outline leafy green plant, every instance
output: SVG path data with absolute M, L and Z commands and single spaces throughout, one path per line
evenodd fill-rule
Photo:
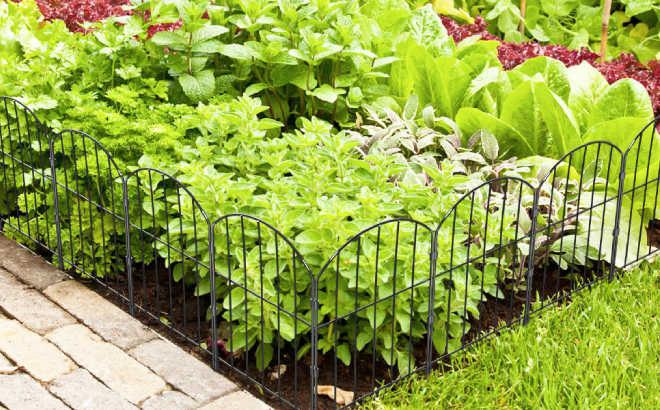
M 434 8 L 438 13 L 469 22 L 469 15 L 473 16 L 481 15 L 490 25 L 494 34 L 506 41 L 519 42 L 529 40 L 535 40 L 542 43 L 559 44 L 576 50 L 584 47 L 598 53 L 601 49 L 601 25 L 604 9 L 603 2 L 590 0 L 584 1 L 567 0 L 549 1 L 531 0 L 526 2 L 524 18 L 520 9 L 521 1 L 469 0 L 462 3 L 463 13 L 459 13 L 455 8 L 447 7 L 446 1 L 433 2 Z M 617 58 L 622 52 L 633 53 L 643 63 L 657 59 L 660 52 L 660 39 L 658 39 L 658 8 L 650 1 L 623 0 L 614 4 L 610 17 L 610 23 L 607 38 L 607 59 Z M 519 32 L 520 22 L 524 21 L 524 33 Z
M 207 245 L 211 233 L 203 222 L 202 210 L 211 222 L 235 213 L 258 218 L 231 216 L 215 227 L 216 308 L 233 331 L 223 336 L 232 352 L 256 350 L 259 368 L 268 367 L 279 340 L 297 345 L 301 357 L 310 350 L 310 327 L 283 310 L 311 323 L 312 280 L 318 279 L 320 349 L 350 364 L 352 350 L 372 350 L 402 374 L 417 364 L 408 361 L 407 346 L 424 338 L 430 307 L 438 317 L 449 317 L 435 322 L 433 343 L 439 353 L 459 348 L 485 297 L 502 297 L 502 289 L 525 290 L 525 271 L 531 233 L 534 192 L 519 182 L 482 184 L 500 177 L 520 178 L 540 190 L 541 214 L 537 229 L 551 231 L 533 245 L 563 269 L 594 265 L 612 252 L 610 207 L 559 227 L 548 225 L 590 208 L 579 193 L 607 196 L 606 181 L 616 188 L 616 172 L 604 173 L 603 165 L 589 153 L 579 164 L 560 164 L 553 174 L 565 176 L 559 185 L 541 184 L 550 164 L 582 143 L 603 140 L 624 147 L 652 116 L 648 96 L 636 82 L 627 80 L 608 86 L 600 74 L 584 65 L 567 69 L 555 59 L 536 58 L 506 73 L 497 58 L 497 42 L 479 41 L 474 37 L 455 45 L 431 7 L 412 8 L 404 1 L 371 0 L 367 2 L 236 0 L 221 6 L 198 0 L 131 2 L 135 14 L 88 25 L 88 35 L 68 33 L 61 23 L 42 23 L 32 0 L 20 4 L 0 3 L 0 93 L 18 97 L 42 117 L 52 135 L 67 128 L 82 129 L 106 147 L 124 175 L 139 168 L 155 168 L 176 178 L 195 197 L 166 195 L 178 186 L 172 179 L 150 180 L 148 172 L 138 171 L 128 183 L 128 217 L 153 236 L 129 233 L 134 263 L 163 262 L 175 282 L 203 297 L 211 293 L 210 256 Z M 122 271 L 124 224 L 112 225 L 112 216 L 74 195 L 61 188 L 63 253 L 74 263 L 108 267 L 107 254 L 117 266 L 95 275 L 109 277 Z M 80 137 L 55 145 L 56 174 L 93 202 L 121 209 L 121 184 L 105 157 L 83 149 Z M 51 185 L 19 166 L 19 178 L 1 173 L 0 181 L 22 189 L 20 195 L 5 189 L 0 213 L 15 212 L 21 226 L 54 225 Z M 621 230 L 634 231 L 655 216 L 650 194 L 625 196 Z M 3 149 L 36 159 L 47 154 L 45 137 L 41 145 L 4 137 L 24 120 L 8 116 L 13 125 L 3 122 Z M 435 301 L 429 305 L 431 233 L 403 218 L 411 218 L 434 229 L 450 210 L 457 223 L 444 223 L 438 230 L 438 254 Z M 658 160 L 646 159 L 638 170 L 630 161 L 626 188 L 658 170 Z M 151 26 L 181 18 L 182 28 L 148 37 Z M 590 222 L 607 224 L 600 237 L 588 235 Z M 363 231 L 359 243 L 355 239 L 332 259 L 339 246 Z M 46 176 L 50 169 L 31 159 L 29 164 Z M 617 253 L 617 267 L 632 263 L 628 256 Z M 633 252 L 646 245 L 640 235 L 633 238 Z M 596 182 L 580 182 L 580 175 L 592 175 Z M 562 245 L 572 241 L 578 244 L 575 251 Z M 167 243 L 176 243 L 180 252 L 172 252 Z M 590 240 L 606 244 L 596 251 Z M 300 253 L 294 254 L 287 237 Z
M 490 113 L 471 108 L 463 108 L 457 114 L 456 121 L 466 136 L 484 127 L 490 129 L 510 154 L 522 158 L 533 155 L 539 155 L 559 158 L 588 140 L 585 135 L 592 126 L 624 117 L 635 117 L 650 121 L 653 114 L 649 97 L 642 86 L 634 80 L 624 79 L 608 86 L 601 74 L 586 63 L 567 69 L 558 61 L 545 57 L 536 57 L 501 76 L 492 76 L 483 82 L 486 93 L 501 88 L 507 89 L 506 98 L 501 99 L 501 104 L 495 104 Z M 627 136 L 619 136 L 615 144 L 625 149 L 621 141 L 632 137 L 640 129 L 630 130 Z
M 176 6 L 181 17 L 183 24 L 178 33 L 163 31 L 156 33 L 151 40 L 155 44 L 165 46 L 174 51 L 167 54 L 166 60 L 172 76 L 176 78 L 186 96 L 194 103 L 207 100 L 214 95 L 216 79 L 213 70 L 205 69 L 208 59 L 218 51 L 221 44 L 216 38 L 229 31 L 226 27 L 212 24 L 210 20 L 204 17 L 205 13 L 217 14 L 219 7 L 213 6 L 208 2 L 196 2 L 185 0 L 176 1 Z

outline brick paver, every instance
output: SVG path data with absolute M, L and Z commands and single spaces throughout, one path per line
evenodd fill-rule
M 44 260 L 34 255 L 29 251 L 3 235 L 0 235 L 0 267 L 14 274 L 38 290 L 42 290 L 54 284 L 63 281 L 70 279 L 66 274 L 55 267 L 49 264 Z
M 0 376 L 0 410 L 138 410 L 193 410 L 202 407 L 206 410 L 260 410 L 270 408 L 245 392 L 239 392 L 236 385 L 178 347 L 157 337 L 155 333 L 118 307 L 17 244 L 0 234 L 0 367 L 12 373 Z
M 75 281 L 69 281 L 56 284 L 46 289 L 43 293 L 84 323 L 107 341 L 116 345 L 123 349 L 127 349 L 156 338 L 155 334 L 147 329 L 138 321 L 128 315 L 115 305 L 80 283 Z
M 62 375 L 66 374 L 72 371 L 76 368 L 75 364 L 65 355 L 53 345 L 45 339 L 37 334 L 23 327 L 19 322 L 6 319 L 0 319 L 0 350 L 9 358 L 19 366 L 23 366 L 29 374 L 41 382 L 47 383 Z
M 151 398 L 144 402 L 140 409 L 145 410 L 191 410 L 200 407 L 196 401 L 180 392 L 174 391 L 165 391 L 159 395 Z
M 26 374 L 22 373 L 16 373 L 11 375 L 0 375 L 0 402 L 10 410 L 71 410 L 68 406 L 64 405 L 60 400 L 54 397 L 42 386 L 36 381 Z
M 28 289 L 11 274 L 0 268 L 0 307 L 30 330 L 43 335 L 59 327 L 77 323 L 76 319 L 35 290 Z
M 114 392 L 92 377 L 88 371 L 80 369 L 66 375 L 62 376 L 55 380 L 50 386 L 51 392 L 74 410 L 138 410 L 138 409 Z
M 225 395 L 238 389 L 236 385 L 178 347 L 171 343 L 161 340 L 154 340 L 132 349 L 129 354 L 148 367 L 176 388 L 194 399 L 200 404 L 205 404 L 214 399 Z
M 243 391 L 239 391 L 223 397 L 201 408 L 200 410 L 268 410 L 272 409 L 264 403 L 253 396 Z
M 55 330 L 45 336 L 68 355 L 80 366 L 86 369 L 113 390 L 133 404 L 138 404 L 150 397 L 167 389 L 164 381 L 116 346 L 103 341 L 99 336 L 93 333 L 83 325 L 72 325 Z

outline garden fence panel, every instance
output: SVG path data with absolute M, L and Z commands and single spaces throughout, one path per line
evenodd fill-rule
M 656 222 L 660 173 L 660 142 L 658 134 L 659 117 L 647 125 L 632 142 L 626 151 L 624 157 L 624 164 L 619 193 L 622 206 L 620 217 L 621 221 L 620 251 L 623 255 L 617 256 L 618 260 L 623 262 L 616 266 L 621 269 L 629 269 L 634 267 L 644 260 L 655 256 L 660 247 L 660 236 L 654 231 L 660 227 L 656 227 Z M 650 225 L 645 224 L 650 218 Z
M 210 285 L 211 278 L 208 260 L 209 251 L 208 242 L 210 227 L 208 218 L 194 195 L 177 179 L 159 170 L 148 168 L 140 168 L 128 175 L 125 180 L 127 219 L 127 251 L 131 307 L 164 324 L 173 331 L 211 355 L 206 334 L 210 321 L 207 315 L 208 308 L 211 304 Z
M 32 250 L 45 251 L 59 255 L 58 246 L 60 242 L 57 237 L 55 201 L 52 191 L 52 158 L 49 154 L 49 137 L 43 125 L 29 108 L 19 101 L 9 97 L 0 97 L 0 152 L 0 227 L 12 238 L 26 238 L 31 244 Z
M 129 300 L 128 278 L 126 272 L 125 230 L 124 189 L 123 176 L 111 155 L 97 140 L 82 132 L 74 130 L 66 130 L 53 137 L 49 147 L 56 165 L 53 169 L 53 185 L 57 200 L 58 233 L 61 240 L 57 257 L 63 270 L 75 269 L 83 275 L 100 283 L 125 301 Z
M 372 395 L 398 381 L 424 369 L 429 299 L 429 287 L 432 270 L 433 230 L 423 223 L 409 219 L 395 219 L 376 224 L 355 235 L 340 247 L 323 267 L 316 279 L 318 294 L 318 333 L 316 354 L 324 354 L 317 359 L 319 384 L 330 390 L 336 408 L 343 408 Z M 353 399 L 343 403 L 338 403 L 338 388 L 353 394 Z M 386 365 L 378 366 L 382 359 Z M 364 376 L 369 377 L 366 386 Z
M 549 168 L 543 164 L 537 170 L 539 214 L 537 223 L 534 266 L 538 266 L 533 299 L 537 304 L 529 313 L 535 313 L 572 295 L 583 288 L 610 276 L 613 271 L 618 233 L 618 222 L 617 214 L 619 210 L 618 189 L 623 157 L 622 152 L 609 142 L 593 141 L 575 148 Z
M 463 196 L 447 213 L 436 229 L 435 236 L 437 253 L 434 275 L 430 290 L 430 298 L 435 318 L 430 329 L 432 344 L 428 346 L 427 372 L 446 357 L 524 319 L 518 314 L 525 309 L 520 303 L 527 299 L 524 291 L 513 292 L 510 288 L 511 284 L 521 285 L 529 282 L 529 268 L 530 244 L 533 240 L 536 191 L 530 184 L 517 177 L 499 177 L 475 187 Z M 486 295 L 491 295 L 493 299 L 486 299 Z M 504 287 L 497 283 L 506 283 Z
M 211 340 L 215 369 L 221 363 L 260 386 L 265 391 L 293 408 L 298 408 L 301 394 L 311 403 L 313 398 L 314 380 L 309 373 L 311 364 L 298 359 L 314 350 L 311 343 L 315 308 L 312 302 L 314 282 L 312 274 L 301 253 L 284 234 L 263 220 L 245 214 L 229 214 L 213 222 L 210 239 L 210 264 L 216 290 L 211 299 L 217 299 L 210 316 L 218 323 L 213 323 Z M 292 357 L 294 364 L 292 369 L 281 367 L 286 357 Z M 295 398 L 291 401 L 285 399 L 283 391 L 292 391 Z M 275 370 L 266 371 L 266 365 Z M 220 317 L 215 318 L 217 312 L 222 312 Z
M 545 164 L 529 161 L 529 176 L 535 177 L 534 186 L 519 177 L 498 177 L 469 190 L 447 213 L 435 230 L 412 219 L 395 219 L 377 223 L 349 239 L 331 255 L 327 238 L 309 238 L 297 248 L 287 237 L 288 226 L 281 231 L 261 219 L 245 214 L 224 215 L 211 224 L 203 207 L 218 208 L 203 192 L 190 192 L 180 180 L 160 170 L 140 167 L 125 178 L 109 152 L 94 138 L 80 131 L 64 130 L 51 140 L 35 114 L 14 98 L 0 97 L 0 230 L 36 250 L 51 252 L 62 270 L 77 271 L 104 286 L 127 302 L 130 314 L 144 313 L 208 353 L 214 370 L 227 366 L 292 408 L 318 408 L 320 394 L 334 396 L 334 408 L 345 408 L 417 372 L 429 372 L 452 354 L 517 323 L 526 324 L 532 315 L 607 277 L 613 280 L 615 271 L 633 268 L 659 251 L 655 214 L 659 197 L 660 162 L 657 118 L 638 134 L 625 152 L 608 142 L 594 141 L 575 148 L 558 161 Z M 346 402 L 338 402 L 339 389 L 354 395 Z M 284 369 L 287 358 L 293 358 L 293 369 Z

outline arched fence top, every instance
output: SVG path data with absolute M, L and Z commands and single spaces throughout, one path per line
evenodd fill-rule
M 233 213 L 231 214 L 227 214 L 216 220 L 211 224 L 210 232 L 214 235 L 215 227 L 220 223 L 228 220 L 233 217 L 246 218 L 256 222 L 265 226 L 271 230 L 276 236 L 284 240 L 288 246 L 290 246 L 293 251 L 294 257 L 297 255 L 313 283 L 314 277 L 308 265 L 303 256 L 296 247 L 283 233 L 273 226 L 259 218 L 247 214 L 237 213 Z
M 609 146 L 614 153 L 614 151 L 618 152 L 621 157 L 620 163 L 623 159 L 623 153 L 620 148 L 613 144 L 607 141 L 590 141 L 579 146 L 573 149 L 560 158 L 548 171 L 544 177 L 539 181 L 539 186 L 543 186 L 548 180 L 552 175 L 556 175 L 555 172 L 557 168 L 564 164 L 569 165 L 571 163 L 566 163 L 566 159 L 572 158 L 575 153 L 584 150 L 586 155 L 587 150 L 590 146 L 599 145 L 597 146 L 604 145 Z M 567 174 L 567 178 L 568 176 L 571 174 Z
M 135 170 L 129 174 L 124 179 L 126 186 L 128 186 L 130 179 L 135 176 L 138 182 L 140 178 L 138 174 L 141 172 L 148 172 L 151 177 L 151 171 L 159 174 L 163 177 L 160 181 L 164 181 L 166 177 L 169 180 L 174 181 L 178 188 L 182 189 L 186 194 L 190 196 L 193 205 L 197 207 L 201 213 L 205 222 L 206 222 L 208 228 L 210 231 L 211 225 L 209 218 L 201 205 L 192 192 L 175 177 L 161 170 L 153 168 L 143 167 L 145 168 L 139 168 Z
M 5 110 L 5 114 L 8 115 L 9 113 L 7 105 L 7 101 L 13 101 L 15 110 L 15 115 L 18 116 L 17 108 L 16 105 L 19 105 L 24 112 L 29 113 L 32 117 L 38 126 L 38 131 L 42 133 L 50 144 L 50 137 L 42 123 L 38 118 L 32 109 L 30 109 L 27 105 L 23 103 L 17 98 L 4 96 L 0 96 L 0 100 L 4 101 Z M 8 116 L 6 120 L 9 120 Z
M 633 140 L 628 147 L 625 152 L 624 157 L 627 160 L 628 155 L 631 150 L 637 141 L 640 140 L 640 144 L 641 142 L 641 138 L 643 138 L 643 134 L 647 131 L 649 127 L 652 127 L 652 134 L 653 136 L 656 132 L 656 127 L 660 121 L 660 116 L 658 116 L 647 124 L 637 135 Z
M 89 139 L 94 143 L 96 148 L 101 150 L 107 157 L 110 162 L 118 173 L 119 178 L 123 181 L 124 177 L 120 169 L 116 163 L 112 155 L 98 140 L 86 133 L 78 130 L 72 129 L 65 129 L 59 133 L 54 136 L 50 142 L 50 148 L 54 154 L 55 145 L 56 141 L 61 138 L 64 142 L 64 137 L 66 133 L 72 134 L 76 134 L 82 137 L 83 143 L 85 139 Z
M 409 218 L 398 218 L 396 219 L 391 219 L 377 223 L 361 231 L 350 238 L 337 250 L 333 254 L 324 265 L 315 279 L 317 283 L 330 265 L 331 265 L 344 249 L 360 238 L 366 233 L 382 226 L 394 223 L 400 223 L 405 222 L 412 223 L 425 229 L 433 236 L 433 230 L 427 225 L 419 221 Z
M 486 181 L 479 185 L 473 188 L 469 191 L 460 197 L 458 201 L 447 211 L 445 215 L 440 222 L 435 230 L 436 239 L 440 230 L 443 226 L 446 221 L 456 210 L 463 202 L 465 200 L 483 188 L 487 186 L 492 187 L 496 182 L 511 181 L 521 183 L 522 186 L 525 186 L 530 189 L 536 194 L 536 189 L 528 182 L 521 178 L 517 177 L 507 176 L 502 176 L 504 177 L 499 177 Z

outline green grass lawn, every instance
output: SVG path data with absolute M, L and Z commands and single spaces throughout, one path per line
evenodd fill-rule
M 426 380 L 422 376 L 414 377 L 397 388 L 385 391 L 370 402 L 363 404 L 364 409 L 421 409 L 434 408 L 491 409 L 495 408 L 514 409 L 660 409 L 660 264 L 656 263 L 627 273 L 612 283 L 603 282 L 574 296 L 574 302 L 564 308 L 550 308 L 541 316 L 533 317 L 526 328 L 519 327 L 468 349 L 467 354 L 457 354 L 451 371 L 434 373 Z

